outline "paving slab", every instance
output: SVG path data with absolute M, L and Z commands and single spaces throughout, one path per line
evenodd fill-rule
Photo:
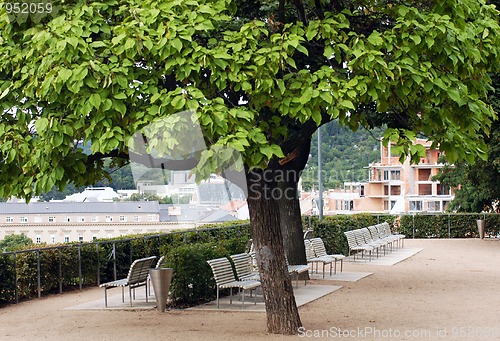
M 403 247 L 390 252 L 387 252 L 384 256 L 381 252 L 378 258 L 374 257 L 370 261 L 367 257 L 361 258 L 357 255 L 355 261 L 353 256 L 347 257 L 344 260 L 344 264 L 353 265 L 357 264 L 368 265 L 374 265 L 391 266 L 396 264 L 409 258 L 423 250 L 423 248 L 413 247 Z

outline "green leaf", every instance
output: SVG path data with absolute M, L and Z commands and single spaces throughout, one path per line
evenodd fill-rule
M 89 101 L 92 105 L 94 108 L 99 109 L 101 102 L 101 98 L 99 94 L 92 94 L 89 99 Z
M 2 93 L 0 96 L 0 99 L 4 98 L 9 92 L 9 88 L 7 87 Z
M 62 68 L 61 68 L 59 72 L 58 77 L 57 76 L 58 81 L 65 82 L 71 77 L 73 73 L 70 69 Z
M 171 40 L 170 39 L 170 43 L 176 50 L 180 52 L 182 48 L 182 42 L 179 38 L 175 38 Z
M 309 56 L 309 52 L 308 51 L 304 46 L 300 45 L 299 45 L 295 48 L 300 52 L 301 52 L 307 56 Z
M 282 95 L 285 93 L 286 89 L 284 82 L 282 79 L 277 79 L 276 82 L 279 88 Z
M 40 134 L 44 132 L 47 128 L 49 124 L 49 122 L 48 118 L 44 117 L 43 117 L 35 121 L 35 127 L 36 131 Z
M 116 100 L 118 101 L 113 101 L 114 108 L 120 113 L 124 116 L 126 113 L 126 105 L 120 100 Z
M 417 35 L 413 35 L 412 37 L 411 35 L 411 38 L 414 42 L 417 46 L 418 45 L 421 43 L 421 37 Z
M 115 93 L 114 98 L 119 99 L 127 99 L 127 95 L 125 93 L 121 92 L 116 94 Z
M 462 100 L 458 90 L 456 89 L 448 89 L 448 94 L 451 99 L 457 103 L 461 104 L 462 102 Z
M 383 44 L 383 40 L 378 31 L 373 31 L 368 38 L 368 40 L 372 45 L 377 46 L 378 46 Z
M 355 110 L 355 108 L 353 104 L 350 100 L 342 100 L 340 104 L 342 106 L 349 109 L 354 110 Z

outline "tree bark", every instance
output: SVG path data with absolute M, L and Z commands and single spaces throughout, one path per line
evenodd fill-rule
M 289 264 L 294 265 L 307 264 L 303 236 L 303 230 L 297 182 L 289 181 L 282 181 L 278 183 L 279 191 L 285 195 L 277 200 L 277 203 L 279 207 L 280 223 L 284 244 L 285 254 L 288 259 Z
M 298 188 L 298 184 L 301 174 L 307 163 L 309 156 L 311 140 L 311 136 L 308 131 L 302 138 L 289 143 L 283 147 L 284 151 L 287 155 L 285 161 L 281 161 L 281 172 L 283 176 L 277 176 L 280 191 L 283 195 L 278 198 L 278 203 L 280 215 L 280 221 L 284 242 L 285 253 L 290 265 L 296 265 L 307 264 L 305 249 L 303 238 L 303 229 Z
M 269 333 L 278 334 L 297 335 L 298 329 L 302 326 L 295 299 L 291 280 L 287 269 L 280 223 L 280 217 L 278 203 L 273 197 L 280 193 L 271 171 L 268 167 L 265 171 L 256 169 L 247 172 L 248 198 L 248 204 L 253 234 L 253 241 L 266 305 L 267 327 Z

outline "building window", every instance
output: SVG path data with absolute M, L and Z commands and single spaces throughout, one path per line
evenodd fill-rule
M 428 211 L 434 211 L 439 212 L 440 210 L 440 201 L 430 201 L 426 204 L 428 205 Z
M 346 211 L 349 211 L 353 210 L 353 201 L 345 200 L 344 203 L 344 207 L 342 208 Z
M 51 223 L 56 222 L 56 217 L 54 216 L 49 216 L 48 218 L 48 222 Z
M 21 218 L 20 216 L 20 222 L 23 223 L 27 223 L 28 222 L 28 218 L 26 216 L 22 216 Z
M 7 216 L 6 218 L 6 222 L 9 223 L 13 223 L 14 221 L 13 217 L 11 216 Z
M 79 234 L 78 240 L 79 242 L 83 242 L 84 240 L 84 238 L 82 234 Z
M 432 185 L 430 184 L 419 184 L 418 187 L 418 195 L 432 195 Z
M 85 222 L 85 218 L 80 216 L 80 217 L 77 218 L 77 221 L 81 223 L 81 222 Z
M 400 170 L 391 170 L 391 180 L 400 180 Z
M 431 169 L 419 169 L 418 174 L 418 180 L 421 181 L 430 181 L 431 179 Z
M 437 184 L 437 195 L 450 195 L 451 190 L 450 187 L 442 185 L 443 184 Z
M 389 180 L 389 172 L 388 170 L 384 170 L 383 173 L 383 180 L 385 181 Z
M 70 217 L 66 216 L 64 219 L 65 222 L 70 222 Z
M 50 235 L 50 242 L 51 244 L 55 244 L 55 235 Z
M 105 221 L 108 222 L 112 222 L 113 220 L 111 216 L 109 215 L 108 214 L 105 218 Z
M 147 218 L 147 219 L 149 222 L 153 222 L 155 219 L 154 220 L 155 216 L 151 214 L 149 214 Z
M 392 201 L 392 200 L 390 201 L 391 205 L 389 209 L 389 201 L 385 200 L 387 201 L 384 201 L 384 210 L 388 211 L 393 209 L 396 203 L 396 201 Z
M 34 222 L 37 223 L 41 223 L 42 221 L 42 220 L 41 216 L 35 216 L 34 218 Z
M 400 180 L 400 170 L 384 170 L 383 175 L 383 179 L 384 181 L 393 180 Z
M 92 222 L 99 222 L 99 217 L 97 216 L 93 216 L 91 219 Z
M 70 239 L 68 235 L 65 235 L 64 238 L 64 242 L 67 243 L 71 240 Z
M 35 239 L 35 243 L 37 244 L 41 244 L 41 237 L 40 235 L 36 235 Z
M 92 240 L 95 241 L 97 240 L 97 235 L 93 234 L 95 235 L 92 235 Z
M 122 222 L 126 222 L 127 221 L 126 216 L 122 215 L 119 217 L 119 221 Z
M 141 217 L 137 215 L 135 216 L 134 217 L 134 222 L 140 222 L 141 221 Z
M 366 186 L 362 185 L 360 187 L 360 197 L 364 197 L 365 195 L 365 187 Z
M 422 209 L 422 202 L 420 201 L 410 201 L 410 211 L 421 211 Z

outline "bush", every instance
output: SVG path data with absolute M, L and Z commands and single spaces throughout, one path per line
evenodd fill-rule
M 192 243 L 210 243 L 220 250 L 228 249 L 228 254 L 242 251 L 251 234 L 249 224 L 238 225 L 226 224 L 205 226 L 194 231 L 181 231 L 165 234 L 154 234 L 127 236 L 112 240 L 106 239 L 100 240 L 95 243 L 79 243 L 58 245 L 42 248 L 37 245 L 31 245 L 28 249 L 0 254 L 0 304 L 29 299 L 38 295 L 38 275 L 40 274 L 40 289 L 42 295 L 70 290 L 83 286 L 95 285 L 121 278 L 125 278 L 132 262 L 136 259 L 154 255 L 166 254 L 182 246 L 189 248 Z M 202 292 L 206 289 L 196 285 L 195 290 L 190 293 L 180 290 L 178 295 L 180 302 L 194 302 L 205 297 Z M 181 261 L 186 262 L 189 258 L 196 259 L 195 254 L 183 259 L 178 259 L 179 265 Z M 185 256 L 187 251 L 178 253 Z M 195 278 L 196 273 L 192 271 L 191 275 Z M 38 271 L 38 262 L 40 262 L 40 273 Z M 186 276 L 185 282 L 190 279 Z
M 499 235 L 500 219 L 500 215 L 494 214 L 471 213 L 469 214 L 442 214 L 428 215 L 424 214 L 420 215 L 405 215 L 401 217 L 400 224 L 400 232 L 404 234 L 409 238 L 478 238 L 478 233 L 476 220 L 484 219 L 486 223 L 486 234 L 495 237 Z
M 243 252 L 246 242 L 246 238 L 232 238 L 234 239 L 224 240 L 217 242 L 213 241 L 207 243 L 187 244 L 167 249 L 166 247 L 162 250 L 166 256 L 164 265 L 174 269 L 170 289 L 172 298 L 176 305 L 190 305 L 213 300 L 216 294 L 215 283 L 213 279 L 213 275 L 210 267 L 206 261 L 212 259 L 229 256 L 229 255 Z

